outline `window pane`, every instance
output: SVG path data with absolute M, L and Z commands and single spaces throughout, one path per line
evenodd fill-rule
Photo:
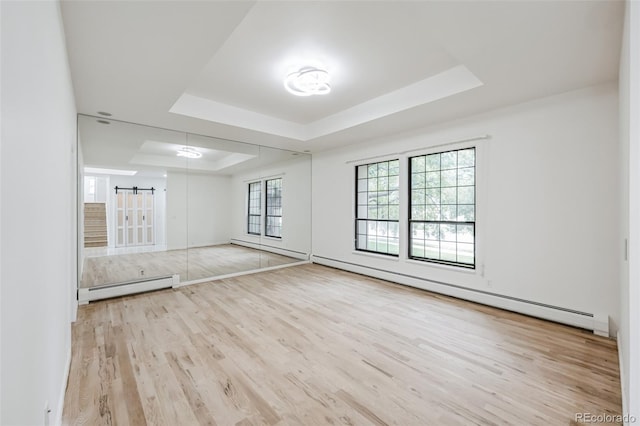
M 457 150 L 414 157 L 410 159 L 411 170 L 410 225 L 411 243 L 409 249 L 409 257 L 463 266 L 475 266 L 475 239 L 474 235 L 475 223 L 475 147 L 462 150 Z M 424 181 L 422 177 L 421 168 L 424 158 Z
M 426 219 L 426 215 L 425 208 L 424 206 L 413 206 L 411 209 L 411 219 L 414 220 L 424 220 Z
M 394 160 L 389 162 L 389 175 L 391 176 L 395 176 L 399 175 L 399 160 Z
M 471 148 L 472 149 L 467 149 L 458 151 L 458 167 L 470 167 L 475 166 L 475 149 Z
M 414 188 L 424 188 L 425 186 L 425 174 L 423 173 L 412 173 L 412 178 L 411 187 Z
M 425 224 L 424 229 L 424 237 L 429 240 L 439 240 L 440 230 L 440 226 L 439 224 L 435 224 L 429 223 L 430 224 Z
M 388 183 L 388 177 L 384 176 L 385 177 L 379 177 L 378 180 L 378 191 L 387 191 L 389 188 Z
M 425 170 L 428 171 L 440 171 L 441 167 L 440 166 L 440 154 L 433 154 L 431 155 L 427 155 L 425 158 Z
M 368 215 L 367 215 L 369 219 L 377 219 L 378 217 L 378 207 L 374 205 L 370 205 L 366 208 L 368 208 Z
M 399 217 L 399 159 L 357 166 L 356 173 L 358 179 L 357 183 L 356 234 L 356 249 L 396 255 L 398 254 L 397 230 Z M 366 223 L 366 230 L 364 223 L 361 219 L 369 219 Z M 394 232 L 393 237 L 390 237 L 390 230 Z
M 457 246 L 455 242 L 446 242 L 442 241 L 440 245 L 440 259 L 443 260 L 456 262 L 457 258 Z
M 427 205 L 424 219 L 431 221 L 437 221 L 441 220 L 441 206 L 439 205 Z
M 474 225 L 457 225 L 457 241 L 465 243 L 474 243 Z
M 411 171 L 412 173 L 423 172 L 425 171 L 425 158 L 423 157 L 415 157 L 411 159 Z
M 456 192 L 457 188 L 453 187 L 451 188 L 442 188 L 441 193 L 441 203 L 444 204 L 456 204 L 457 199 Z
M 377 211 L 378 215 L 378 219 L 389 219 L 389 207 L 388 205 L 384 205 L 382 206 L 378 206 Z
M 425 192 L 426 204 L 435 204 L 439 205 L 440 203 L 440 196 L 441 192 L 439 188 L 437 189 L 427 189 Z
M 470 264 L 474 264 L 475 259 L 474 258 L 474 245 L 466 243 L 457 243 L 457 261 L 463 263 Z
M 357 233 L 360 234 L 366 234 L 366 222 L 362 220 L 358 220 L 360 221 L 357 221 Z
M 396 238 L 389 238 L 388 243 L 388 250 L 390 254 L 399 254 L 399 240 Z
M 410 250 L 411 252 L 411 256 L 420 257 L 426 257 L 424 256 L 425 250 L 424 241 L 422 240 L 413 240 L 411 246 Z
M 427 258 L 438 260 L 441 258 L 440 253 L 440 242 L 438 241 L 427 240 L 426 242 L 425 240 L 424 253 L 425 251 L 424 257 Z
M 399 206 L 397 205 L 389 205 L 388 210 L 389 208 L 389 214 L 388 212 L 389 219 L 394 220 L 399 220 Z
M 389 189 L 398 188 L 399 186 L 399 176 L 391 176 L 387 179 L 389 179 Z
M 458 205 L 458 221 L 475 221 L 475 206 L 473 205 Z
M 380 162 L 382 163 L 378 163 L 378 176 L 388 176 L 389 172 L 388 174 L 389 167 L 388 162 Z
M 392 204 L 399 204 L 399 191 L 397 190 L 393 191 L 390 191 L 389 194 L 389 203 Z
M 441 154 L 441 169 L 444 170 L 451 169 L 455 169 L 457 166 L 457 151 L 453 151 L 451 152 L 446 152 Z
M 441 186 L 441 174 L 438 170 L 438 172 L 427 172 L 426 175 L 426 187 L 429 188 L 437 188 Z
M 426 202 L 425 195 L 426 195 L 424 190 L 412 190 L 411 195 L 411 203 L 414 205 L 421 205 L 426 204 Z
M 444 187 L 449 187 L 456 186 L 457 184 L 457 170 L 453 169 L 455 170 L 450 170 L 442 171 L 441 174 L 441 180 L 442 178 L 441 186 Z
M 248 184 L 248 207 L 247 230 L 248 234 L 253 234 L 260 235 L 261 202 L 261 190 L 262 182 L 253 182 Z
M 465 187 L 459 187 L 458 190 L 458 202 L 461 204 L 472 204 L 475 202 L 474 197 L 474 187 L 472 186 L 469 186 Z
M 475 185 L 475 168 L 471 167 L 467 168 L 458 169 L 458 180 L 457 185 L 463 186 L 468 185 Z
M 399 224 L 396 222 L 388 222 L 388 232 L 390 237 L 398 238 L 399 234 Z
M 441 241 L 444 241 L 455 242 L 457 237 L 456 225 L 441 224 L 440 229 L 440 237 Z
M 457 218 L 457 206 L 455 205 L 442 205 L 441 208 L 441 220 L 446 221 L 455 221 Z
M 265 235 L 268 236 L 280 238 L 282 229 L 282 178 L 278 178 L 274 179 L 266 180 L 266 218 Z

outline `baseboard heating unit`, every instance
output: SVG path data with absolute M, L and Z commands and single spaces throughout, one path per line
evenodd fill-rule
M 331 258 L 314 255 L 311 262 L 405 285 L 494 307 L 593 331 L 597 335 L 608 337 L 610 317 L 605 313 L 590 313 L 494 293 L 484 290 L 469 288 L 450 283 L 434 280 L 424 277 L 416 276 L 353 263 Z
M 116 297 L 138 293 L 174 287 L 178 286 L 179 282 L 179 274 L 165 276 L 125 282 L 119 283 L 102 285 L 88 288 L 80 288 L 78 291 L 78 303 L 82 305 L 92 301 Z

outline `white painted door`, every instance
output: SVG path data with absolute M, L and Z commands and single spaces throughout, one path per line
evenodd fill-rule
M 144 191 L 137 193 L 127 190 L 118 190 L 116 197 L 116 246 L 120 247 L 127 246 L 150 245 L 154 244 L 154 197 L 152 193 Z

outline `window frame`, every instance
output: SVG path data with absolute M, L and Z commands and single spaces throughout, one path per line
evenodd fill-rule
M 282 226 L 283 222 L 282 207 L 283 209 L 282 203 L 283 177 L 277 177 L 264 180 L 265 194 L 265 220 L 263 229 L 265 237 L 273 238 L 282 239 Z M 274 206 L 270 206 L 269 201 L 270 200 L 269 193 L 269 183 L 275 181 L 280 181 L 280 185 L 275 188 L 279 188 L 279 194 L 276 198 L 279 200 L 278 205 Z M 269 233 L 270 226 L 269 221 L 270 218 L 280 218 L 280 225 L 274 228 L 279 229 L 279 235 L 273 235 Z M 279 215 L 271 214 L 269 212 L 270 207 L 281 210 Z M 274 197 L 270 197 L 273 199 Z
M 476 270 L 478 262 L 477 222 L 478 204 L 477 196 L 478 172 L 477 168 L 478 150 L 476 145 L 443 150 L 436 150 L 407 157 L 407 228 L 406 232 L 407 240 L 407 259 L 433 264 L 443 265 L 471 270 Z M 431 155 L 470 150 L 471 148 L 474 152 L 473 175 L 473 204 L 474 210 L 473 221 L 439 220 L 413 219 L 413 189 L 412 184 L 413 178 L 412 159 Z M 469 263 L 439 259 L 430 258 L 422 256 L 416 256 L 412 254 L 413 242 L 413 225 L 415 223 L 446 225 L 469 225 L 473 227 L 473 264 Z M 456 186 L 452 187 L 457 189 L 468 185 L 458 185 L 458 173 L 456 173 Z M 439 168 L 440 176 L 439 189 L 442 189 L 442 168 Z M 438 240 L 440 253 L 441 253 L 442 235 L 440 234 Z M 456 196 L 456 206 L 459 206 L 458 201 Z M 440 199 L 439 208 L 443 207 Z M 457 164 L 455 170 L 460 170 Z
M 261 193 L 262 189 L 262 181 L 254 181 L 247 184 L 248 191 L 247 194 L 247 217 L 246 221 L 247 226 L 246 230 L 248 235 L 255 235 L 262 236 L 261 232 L 262 226 L 261 227 L 262 217 L 262 207 L 261 203 L 262 197 Z M 258 192 L 259 194 L 257 198 L 253 198 L 253 200 L 257 200 L 258 206 L 259 214 L 252 213 L 252 204 L 252 192 Z M 254 216 L 258 218 L 257 228 L 258 232 L 251 232 L 251 220 Z M 252 186 L 257 185 L 259 191 L 252 191 Z
M 367 163 L 356 164 L 354 170 L 354 176 L 355 180 L 354 191 L 355 196 L 354 203 L 354 251 L 359 252 L 368 253 L 377 255 L 388 256 L 392 258 L 399 258 L 401 246 L 401 231 L 400 227 L 401 217 L 402 192 L 401 175 L 401 162 L 400 158 L 390 158 Z M 359 217 L 359 208 L 362 204 L 359 203 L 358 195 L 360 193 L 358 185 L 359 177 L 359 168 L 365 166 L 378 165 L 382 163 L 387 163 L 387 168 L 391 162 L 397 162 L 398 166 L 398 170 L 397 175 L 391 175 L 387 174 L 387 177 L 393 176 L 397 176 L 398 184 L 396 188 L 392 190 L 388 188 L 386 192 L 397 191 L 398 195 L 397 205 L 387 202 L 384 206 L 397 206 L 398 212 L 397 219 L 382 219 L 378 218 L 374 219 Z M 359 222 L 365 222 L 365 226 L 368 230 L 368 222 L 378 222 L 395 223 L 397 226 L 397 253 L 386 251 L 372 250 L 368 248 L 359 248 L 359 232 Z M 365 241 L 365 247 L 368 247 L 368 241 Z M 389 237 L 387 237 L 387 246 L 388 248 Z M 367 201 L 367 211 L 370 206 Z M 366 179 L 368 185 L 369 175 Z M 371 192 L 367 189 L 366 193 Z M 368 231 L 365 235 L 368 237 Z

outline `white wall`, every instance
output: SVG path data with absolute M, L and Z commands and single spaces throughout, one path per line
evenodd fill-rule
M 640 127 L 638 118 L 640 114 L 640 3 L 627 1 L 626 5 L 624 34 L 621 55 L 619 84 L 620 106 L 620 188 L 621 192 L 620 241 L 629 240 L 629 261 L 620 261 L 620 297 L 621 319 L 618 339 L 623 400 L 623 412 L 640 418 L 640 254 L 640 182 Z
M 495 303 L 481 291 L 594 314 L 606 313 L 612 317 L 614 333 L 619 321 L 618 256 L 620 252 L 616 224 L 618 219 L 617 168 L 617 88 L 615 84 L 607 84 L 521 104 L 404 135 L 315 154 L 313 160 L 313 254 L 316 261 L 350 269 L 365 272 L 359 266 L 378 269 L 389 279 L 486 303 Z M 473 272 L 419 262 L 354 252 L 354 165 L 347 161 L 421 148 L 489 133 L 490 139 L 477 142 L 478 158 L 477 270 Z M 406 188 L 406 155 L 391 155 L 402 160 L 401 188 Z M 477 291 L 471 292 L 435 283 L 440 282 Z M 410 279 L 401 274 L 432 280 Z M 405 193 L 402 209 L 407 212 Z M 401 229 L 406 233 L 406 225 L 401 220 Z M 406 236 L 400 243 L 406 245 Z
M 110 175 L 108 182 L 108 200 L 107 205 L 108 235 L 109 247 L 115 247 L 116 241 L 116 207 L 115 186 L 126 188 L 131 188 L 135 186 L 142 188 L 155 188 L 154 195 L 154 212 L 155 234 L 155 245 L 166 245 L 166 196 L 167 180 L 163 178 L 142 177 L 115 175 Z
M 71 224 L 75 205 L 75 181 L 72 177 L 75 152 L 76 114 L 58 2 L 0 2 L 1 17 L 2 93 L 1 176 L 1 286 L 1 406 L 0 425 L 42 425 L 45 420 L 45 405 L 47 401 L 52 411 L 51 424 L 60 421 L 71 344 L 70 321 L 73 311 L 70 296 L 75 289 L 74 248 L 75 230 Z
M 169 250 L 229 243 L 230 236 L 229 225 L 231 218 L 229 209 L 230 199 L 230 178 L 226 176 L 217 176 L 168 172 L 167 177 L 167 244 Z
M 311 247 L 311 160 L 309 156 L 301 156 L 294 159 L 261 169 L 233 176 L 231 187 L 231 202 L 230 209 L 232 213 L 231 232 L 233 241 L 237 243 L 262 244 L 264 249 L 274 248 L 283 254 L 303 258 L 308 258 Z M 282 239 L 247 234 L 247 205 L 248 183 L 271 177 L 279 177 L 283 178 L 282 201 L 283 206 L 282 219 Z M 264 184 L 262 185 L 261 205 L 264 210 Z M 265 229 L 263 221 L 261 229 Z

